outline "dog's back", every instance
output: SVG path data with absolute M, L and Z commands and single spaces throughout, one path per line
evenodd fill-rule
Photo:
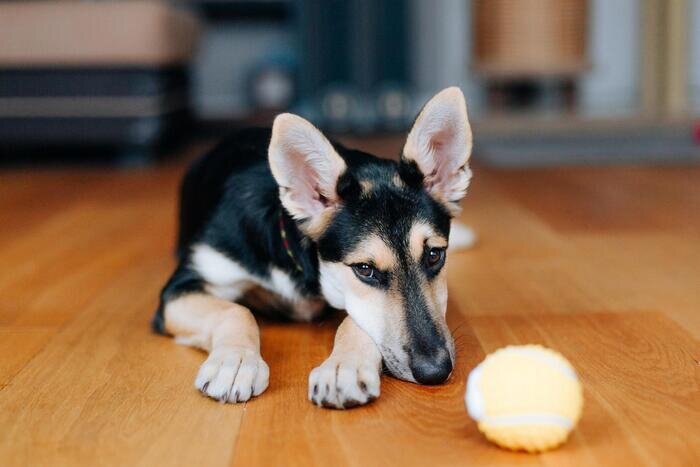
M 249 128 L 234 132 L 213 149 L 192 163 L 184 177 L 180 189 L 179 226 L 176 252 L 179 259 L 184 259 L 188 248 L 211 217 L 225 194 L 227 182 L 234 173 L 241 172 L 254 166 L 267 166 L 267 146 L 270 140 L 271 133 L 269 128 Z

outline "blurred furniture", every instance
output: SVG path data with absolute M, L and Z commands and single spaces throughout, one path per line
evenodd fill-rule
M 228 128 L 233 120 L 245 120 L 246 124 L 268 124 L 274 114 L 291 106 L 297 94 L 297 61 L 298 53 L 294 36 L 295 6 L 291 0 L 189 0 L 187 4 L 196 10 L 203 21 L 203 32 L 192 68 L 192 97 L 195 116 L 206 123 L 205 128 L 220 126 Z
M 323 126 L 332 130 L 373 131 L 380 129 L 396 130 L 406 127 L 414 116 L 411 101 L 410 63 L 412 12 L 408 0 L 384 0 L 379 2 L 372 0 L 299 0 L 298 32 L 300 45 L 300 87 L 299 112 Z
M 587 0 L 474 0 L 475 24 L 474 69 L 484 80 L 488 94 L 490 110 L 494 112 L 506 112 L 522 110 L 548 111 L 574 108 L 576 96 L 576 80 L 588 67 L 586 40 L 587 24 Z
M 139 0 L 122 2 L 34 1 L 0 3 L 0 138 L 0 145 L 29 147 L 108 146 L 136 154 L 148 154 L 185 121 L 188 104 L 187 66 L 196 44 L 198 24 L 192 15 L 161 2 Z
M 455 52 L 436 54 L 428 37 L 418 38 L 421 32 L 419 22 L 427 16 L 419 9 L 434 10 L 456 2 L 430 2 L 418 0 L 191 0 L 187 3 L 196 8 L 205 19 L 204 35 L 193 69 L 193 97 L 197 116 L 209 124 L 235 119 L 262 124 L 269 123 L 273 114 L 286 109 L 299 113 L 325 128 L 340 131 L 366 132 L 380 130 L 399 130 L 408 125 L 426 96 L 416 96 L 415 74 L 432 78 L 450 71 L 440 66 L 425 66 L 425 60 L 414 60 L 418 48 L 428 56 L 442 55 L 444 61 L 452 63 L 449 69 L 460 68 L 451 58 Z M 431 94 L 436 89 L 426 86 Z M 468 5 L 462 1 L 465 12 Z
M 656 114 L 671 117 L 681 117 L 688 113 L 689 93 L 688 81 L 689 49 L 689 31 L 691 24 L 687 0 L 643 0 L 641 7 L 641 42 L 642 46 L 641 67 L 641 94 L 642 112 L 648 115 Z
M 475 10 L 475 68 L 481 75 L 495 77 L 566 76 L 577 75 L 587 68 L 586 46 L 587 0 L 476 0 L 474 4 Z
M 690 62 L 695 54 L 690 41 L 695 19 L 700 17 L 700 2 L 695 0 L 695 10 L 689 0 L 629 0 L 610 2 L 603 0 L 473 0 L 474 28 L 473 69 L 479 77 L 485 95 L 484 106 L 473 121 L 478 140 L 477 149 L 479 158 L 496 165 L 533 165 L 626 162 L 645 162 L 698 161 L 700 157 L 700 126 L 690 110 Z

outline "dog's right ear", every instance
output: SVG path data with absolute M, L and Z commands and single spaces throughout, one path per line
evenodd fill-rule
M 308 235 L 315 237 L 319 234 L 338 205 L 339 199 L 336 190 L 338 180 L 346 169 L 346 164 L 323 134 L 309 122 L 298 116 L 291 114 L 280 114 L 274 120 L 268 154 L 270 168 L 279 188 L 281 202 L 290 214 L 298 221 L 300 226 Z
M 461 90 L 456 87 L 450 87 L 438 93 L 422 109 L 408 135 L 401 159 L 402 163 L 408 166 L 415 164 L 423 177 L 423 184 L 428 193 L 443 204 L 453 216 L 459 212 L 459 201 L 464 197 L 471 178 L 471 173 L 468 163 L 472 148 L 472 135 L 468 119 L 465 99 Z

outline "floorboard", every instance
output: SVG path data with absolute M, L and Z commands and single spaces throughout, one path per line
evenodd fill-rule
M 184 164 L 182 160 L 149 169 L 131 171 L 98 169 L 4 170 L 0 172 L 0 342 L 0 458 L 3 465 L 479 465 L 700 465 L 700 196 L 698 167 L 626 167 L 501 170 L 477 166 L 462 218 L 477 231 L 478 243 L 473 249 L 450 254 L 448 321 L 457 341 L 458 357 L 454 374 L 446 386 L 424 387 L 382 377 L 382 396 L 372 405 L 345 412 L 315 408 L 306 399 L 308 372 L 328 354 L 340 315 L 322 323 L 286 325 L 272 322 L 262 324 L 262 352 L 271 369 L 270 387 L 264 395 L 242 406 L 222 405 L 201 397 L 192 384 L 203 354 L 150 332 L 148 324 L 160 287 L 174 265 L 175 195 Z M 572 361 L 583 381 L 586 405 L 581 423 L 563 448 L 541 455 L 505 452 L 486 442 L 466 415 L 463 401 L 466 374 L 488 353 L 504 345 L 534 342 L 556 348 Z M 398 142 L 371 141 L 384 154 L 397 153 Z

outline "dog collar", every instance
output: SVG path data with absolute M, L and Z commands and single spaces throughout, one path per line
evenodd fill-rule
M 298 272 L 303 273 L 303 269 L 297 260 L 294 254 L 291 249 L 287 235 L 285 225 L 284 218 L 284 214 L 282 210 L 280 210 L 279 219 L 279 224 L 280 234 L 283 246 L 286 252 L 293 264 L 295 268 Z

